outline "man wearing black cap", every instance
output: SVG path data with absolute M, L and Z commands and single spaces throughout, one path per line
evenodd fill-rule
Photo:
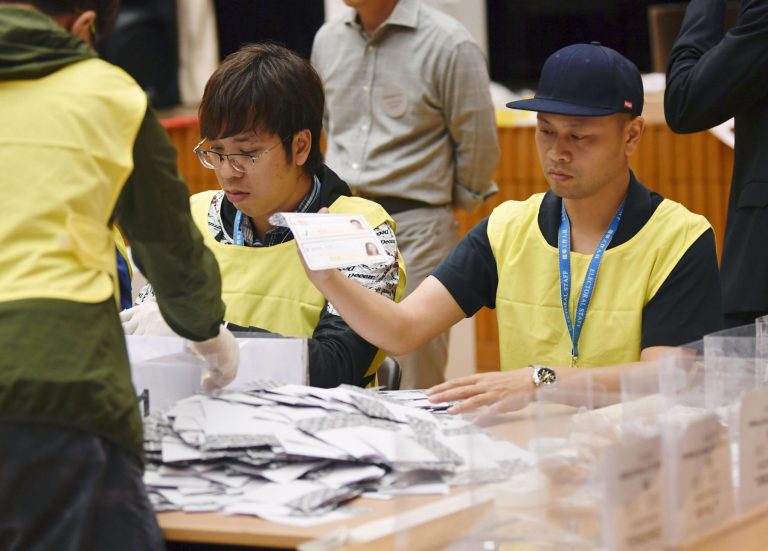
M 450 381 L 430 389 L 433 401 L 467 399 L 452 411 L 461 412 L 513 394 L 516 405 L 525 405 L 539 385 L 565 382 L 578 373 L 575 367 L 623 365 L 657 358 L 665 349 L 687 343 L 721 327 L 721 300 L 713 231 L 705 219 L 649 190 L 635 178 L 627 161 L 637 148 L 644 128 L 642 80 L 634 64 L 610 48 L 594 43 L 568 46 L 551 55 L 544 66 L 535 98 L 509 103 L 510 108 L 538 111 L 536 146 L 550 191 L 522 201 L 506 201 L 472 230 L 423 284 L 400 304 L 388 303 L 348 284 L 330 271 L 310 272 L 310 277 L 357 332 L 389 353 L 399 355 L 485 306 L 497 309 L 502 373 L 481 374 Z M 600 383 L 613 388 L 618 369 L 600 370 Z

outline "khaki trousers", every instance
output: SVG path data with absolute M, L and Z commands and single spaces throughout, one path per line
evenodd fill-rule
M 448 254 L 459 240 L 458 225 L 451 207 L 420 208 L 402 212 L 392 216 L 398 225 L 396 233 L 399 249 L 405 261 L 407 276 L 406 297 L 418 286 Z M 448 352 L 449 332 L 445 332 L 410 354 L 395 357 L 402 369 L 401 389 L 426 388 L 444 381 Z

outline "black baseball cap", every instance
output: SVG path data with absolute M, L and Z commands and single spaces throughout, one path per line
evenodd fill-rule
M 543 67 L 534 98 L 510 102 L 505 105 L 509 108 L 573 116 L 603 116 L 617 113 L 642 114 L 644 94 L 640 72 L 632 62 L 616 51 L 597 42 L 586 44 L 575 44 L 560 49 L 547 59 Z

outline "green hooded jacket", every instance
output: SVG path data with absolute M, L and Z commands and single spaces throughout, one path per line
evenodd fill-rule
M 0 420 L 26 421 L 60 425 L 95 433 L 119 444 L 139 458 L 143 456 L 141 422 L 134 389 L 131 382 L 124 337 L 113 299 L 94 305 L 46 298 L 0 302 Z M 218 267 L 190 218 L 188 189 L 178 175 L 175 150 L 151 109 L 147 110 L 133 147 L 134 168 L 125 185 L 112 219 L 120 224 L 131 244 L 135 262 L 153 283 L 161 310 L 170 326 L 182 336 L 198 341 L 216 336 L 224 311 Z M 0 103 L 5 82 L 40 79 L 66 66 L 97 56 L 87 44 L 35 9 L 0 6 Z M 0 206 L 0 216 L 3 208 L 24 208 L 16 204 Z M 12 171 L 14 166 L 3 166 L 4 171 Z M 0 171 L 0 186 L 5 185 Z

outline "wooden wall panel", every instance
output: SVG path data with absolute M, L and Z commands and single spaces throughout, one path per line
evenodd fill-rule
M 177 160 L 179 171 L 189 188 L 191 194 L 210 189 L 219 189 L 215 176 L 214 171 L 204 168 L 199 162 L 193 150 L 199 140 L 199 130 L 197 118 L 193 116 L 160 119 L 177 151 Z
M 724 229 L 729 185 L 733 162 L 733 151 L 708 132 L 679 136 L 660 123 L 647 126 L 639 148 L 631 160 L 631 167 L 642 182 L 665 197 L 680 202 L 692 211 L 707 216 L 715 231 L 720 255 Z M 502 201 L 524 199 L 534 193 L 547 190 L 547 185 L 540 169 L 534 142 L 534 127 L 506 127 L 498 129 L 501 158 L 494 176 L 500 191 L 473 214 L 456 211 L 462 235 L 485 217 Z M 194 116 L 182 120 L 174 119 L 164 122 L 172 141 L 178 150 L 179 171 L 189 186 L 191 193 L 218 188 L 213 172 L 201 166 L 192 151 L 198 140 L 199 133 Z M 484 310 L 476 315 L 477 371 L 490 371 L 499 369 L 498 348 L 498 332 L 494 311 Z

